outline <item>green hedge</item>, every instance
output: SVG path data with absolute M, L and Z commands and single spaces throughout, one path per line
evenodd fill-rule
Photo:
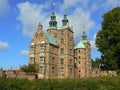
M 43 79 L 31 81 L 27 80 L 16 79 L 12 79 L 0 78 L 0 90 L 120 90 L 120 76 L 116 76 L 118 77 L 103 77 L 99 78 L 95 77 L 97 78 L 80 79 Z

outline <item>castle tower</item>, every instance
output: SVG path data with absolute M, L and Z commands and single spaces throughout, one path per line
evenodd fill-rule
M 89 40 L 88 41 L 87 36 L 84 30 L 82 37 L 82 38 L 78 44 L 76 45 L 75 50 L 75 54 L 77 69 L 77 75 L 75 75 L 79 78 L 88 77 L 90 77 L 91 71 L 91 50 Z
M 68 78 L 66 77 L 74 78 L 74 45 L 73 32 L 71 28 L 68 23 L 69 23 L 68 18 L 67 20 L 67 16 L 65 13 L 62 21 L 62 25 L 58 31 L 57 42 L 59 46 L 59 57 L 58 64 L 58 68 L 60 71 L 58 75 L 59 78 Z

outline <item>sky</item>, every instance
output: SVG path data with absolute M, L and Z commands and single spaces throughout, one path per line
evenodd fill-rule
M 52 9 L 53 3 L 55 3 L 55 12 L 57 19 L 58 25 L 58 29 L 61 25 L 61 21 L 63 18 L 64 13 L 66 12 L 69 21 L 69 25 L 73 27 L 75 44 L 76 44 L 80 41 L 82 33 L 85 30 L 87 34 L 89 40 L 91 44 L 91 55 L 93 60 L 97 57 L 101 58 L 100 57 L 100 53 L 97 49 L 95 45 L 95 41 L 96 35 L 99 30 L 101 30 L 101 23 L 103 19 L 102 16 L 109 11 L 118 6 L 120 7 L 120 0 L 0 0 L 0 66 L 4 69 L 9 69 L 12 67 L 13 69 L 17 69 L 22 65 L 24 65 L 28 63 L 28 54 L 30 42 L 33 37 L 34 33 L 36 32 L 39 21 L 43 25 L 43 29 L 46 33 L 47 28 L 48 29 L 50 17 Z

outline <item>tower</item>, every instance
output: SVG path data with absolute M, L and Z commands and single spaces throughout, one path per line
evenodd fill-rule
M 58 77 L 61 78 L 66 78 L 68 77 L 73 78 L 74 76 L 74 43 L 73 36 L 73 32 L 71 28 L 68 23 L 69 23 L 69 19 L 68 21 L 67 16 L 68 15 L 64 14 L 62 22 L 62 25 L 58 31 L 57 42 L 59 46 L 59 56 L 58 69 L 60 70 L 59 75 Z
M 57 28 L 57 23 L 54 9 L 55 5 L 54 3 L 53 6 L 51 14 L 49 23 L 49 27 L 47 31 L 48 31 L 48 33 L 56 37 L 57 37 L 57 30 L 56 32 Z
M 89 40 L 88 41 L 87 36 L 84 30 L 83 32 L 82 39 L 80 41 L 76 46 L 75 49 L 75 54 L 77 69 L 77 75 L 75 75 L 79 78 L 90 77 L 91 71 L 91 50 Z

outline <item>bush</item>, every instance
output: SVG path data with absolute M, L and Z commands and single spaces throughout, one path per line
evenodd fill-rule
M 116 76 L 118 77 L 101 77 L 97 78 L 96 76 L 96 78 L 80 79 L 42 79 L 31 81 L 27 80 L 15 79 L 11 79 L 1 78 L 0 81 L 0 90 L 120 90 L 119 84 L 120 82 L 120 76 Z

